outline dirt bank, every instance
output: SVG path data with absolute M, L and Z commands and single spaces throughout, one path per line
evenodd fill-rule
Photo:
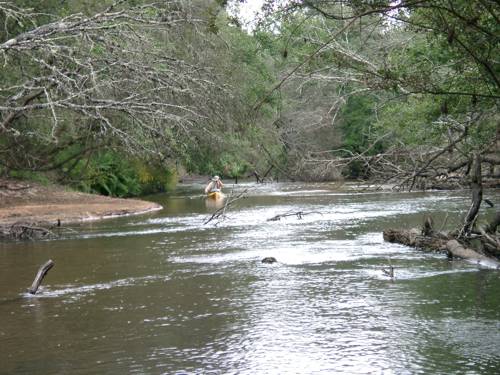
M 12 180 L 0 179 L 0 225 L 9 225 L 17 222 L 44 223 L 55 224 L 59 220 L 63 224 L 102 219 L 117 216 L 137 214 L 158 210 L 162 207 L 156 203 L 134 199 L 121 199 L 70 191 L 60 186 L 44 186 L 35 183 Z

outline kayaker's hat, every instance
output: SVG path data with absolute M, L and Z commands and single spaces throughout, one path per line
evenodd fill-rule
M 215 175 L 212 179 L 212 181 L 217 181 L 221 178 L 219 176 Z

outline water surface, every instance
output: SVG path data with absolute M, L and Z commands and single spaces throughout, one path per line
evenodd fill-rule
M 165 210 L 147 215 L 106 220 L 74 227 L 75 232 L 66 232 L 56 241 L 0 244 L 0 373 L 13 374 L 429 374 L 500 374 L 500 272 L 461 261 L 448 261 L 443 254 L 426 253 L 382 241 L 383 228 L 420 226 L 425 214 L 432 214 L 438 226 L 454 227 L 471 200 L 466 192 L 387 193 L 341 188 L 332 184 L 285 184 L 261 185 L 237 184 L 234 195 L 248 188 L 248 193 L 228 210 L 226 219 L 203 224 L 214 210 L 200 195 L 201 185 L 181 186 L 172 194 L 147 197 L 164 205 Z M 56 265 L 47 276 L 39 293 L 33 297 L 25 293 L 41 263 L 52 258 Z M 277 221 L 268 221 L 272 216 L 299 211 L 307 213 L 301 217 L 289 216 Z M 388 279 L 381 270 L 391 264 L 395 267 L 395 280 Z M 261 258 L 274 256 L 279 262 L 271 265 L 261 264 Z M 487 192 L 497 203 L 500 194 Z

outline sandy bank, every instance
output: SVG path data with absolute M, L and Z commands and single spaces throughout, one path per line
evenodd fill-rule
M 63 224 L 103 219 L 111 217 L 139 214 L 159 210 L 163 208 L 156 203 L 135 199 L 126 199 L 114 198 L 71 191 L 59 186 L 44 186 L 34 183 L 28 183 L 11 180 L 0 179 L 0 225 L 8 225 L 18 222 L 41 223 L 57 223 L 58 219 Z

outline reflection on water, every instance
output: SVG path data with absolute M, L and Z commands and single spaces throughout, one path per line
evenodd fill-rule
M 205 198 L 205 205 L 208 210 L 215 211 L 223 207 L 226 201 L 226 197 L 224 195 L 223 197 L 219 197 L 215 199 L 209 197 Z
M 202 186 L 182 186 L 173 194 L 150 197 L 165 206 L 165 210 L 145 216 L 121 218 L 77 227 L 78 233 L 56 241 L 0 244 L 0 373 L 27 374 L 77 373 L 137 374 L 407 374 L 422 373 L 445 374 L 499 374 L 500 358 L 497 348 L 500 337 L 500 273 L 461 261 L 447 261 L 443 255 L 425 253 L 382 241 L 383 228 L 419 226 L 425 213 L 431 213 L 439 224 L 448 213 L 447 226 L 456 226 L 469 200 L 466 192 L 398 193 L 355 191 L 328 184 L 286 184 L 260 185 L 242 184 L 234 192 L 249 188 L 248 196 L 231 206 L 227 219 L 216 224 L 203 224 L 218 207 L 209 205 L 200 193 Z M 39 265 L 50 258 L 56 262 L 36 297 L 25 294 Z M 300 211 L 309 212 L 300 219 L 292 215 L 275 222 L 267 220 L 279 214 Z M 395 280 L 389 280 L 381 270 L 391 264 L 395 267 Z M 261 264 L 260 260 L 271 255 L 279 261 L 274 265 Z M 498 200 L 499 193 L 487 193 Z

